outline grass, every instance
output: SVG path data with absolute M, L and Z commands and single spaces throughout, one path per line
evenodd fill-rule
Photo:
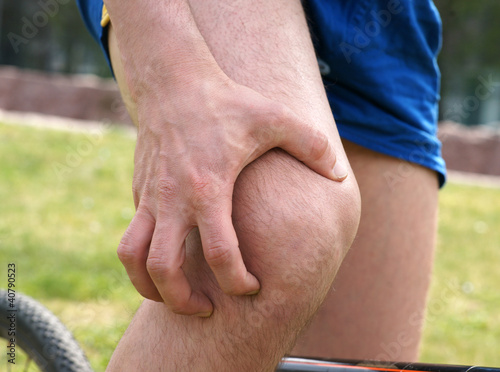
M 449 184 L 440 194 L 440 214 L 437 253 L 434 278 L 428 311 L 428 320 L 425 328 L 422 355 L 422 361 L 500 366 L 500 292 L 497 287 L 500 282 L 500 272 L 497 267 L 500 260 L 500 189 Z
M 131 190 L 134 139 L 124 131 L 109 128 L 96 135 L 0 124 L 0 287 L 5 287 L 8 261 L 17 265 L 17 290 L 34 297 L 54 312 L 72 331 L 84 349 L 96 371 L 103 371 L 115 347 L 141 300 L 133 288 L 116 256 L 116 247 L 133 214 Z M 441 193 L 441 209 L 437 257 L 422 350 L 422 361 L 440 363 L 477 364 L 500 367 L 500 292 L 497 287 L 500 282 L 500 271 L 495 268 L 500 260 L 500 190 L 450 184 Z
M 85 350 L 95 370 L 103 371 L 113 350 L 140 302 L 140 296 L 136 294 L 116 256 L 116 247 L 133 214 L 133 206 L 130 188 L 132 176 L 134 139 L 121 130 L 107 130 L 93 135 L 16 126 L 0 125 L 0 201 L 0 279 L 0 287 L 5 287 L 7 275 L 7 262 L 15 262 L 17 269 L 17 290 L 32 296 L 43 303 L 67 324 Z

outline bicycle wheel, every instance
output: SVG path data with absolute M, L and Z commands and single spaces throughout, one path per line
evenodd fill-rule
M 58 318 L 42 305 L 30 297 L 15 293 L 14 312 L 6 290 L 0 289 L 0 338 L 6 339 L 7 347 L 2 347 L 2 353 L 0 357 L 0 370 L 6 365 L 7 371 L 22 371 L 65 372 L 93 372 L 91 367 L 83 352 L 69 330 L 64 326 Z M 14 315 L 15 317 L 15 365 L 8 361 L 13 355 L 8 355 L 11 343 Z

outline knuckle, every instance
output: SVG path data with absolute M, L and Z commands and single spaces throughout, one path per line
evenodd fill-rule
M 148 180 L 144 181 L 140 179 L 134 178 L 132 186 L 132 191 L 135 205 L 138 206 L 141 202 L 142 200 L 146 200 L 150 198 L 152 196 L 151 194 L 152 186 L 150 181 Z
M 124 266 L 128 266 L 135 262 L 137 257 L 136 248 L 126 234 L 118 246 L 117 253 L 118 257 Z
M 310 134 L 312 138 L 310 152 L 312 160 L 319 160 L 325 156 L 328 152 L 329 148 L 329 142 L 327 137 L 323 133 L 316 131 Z
M 210 181 L 209 177 L 191 176 L 190 179 L 191 192 L 194 197 L 197 198 L 203 199 L 207 197 L 211 197 L 216 191 L 213 184 Z
M 134 203 L 136 207 L 139 205 L 141 199 L 142 193 L 143 195 L 142 188 L 143 190 L 142 185 L 139 185 L 137 181 L 134 180 L 132 186 L 132 194 L 134 199 Z
M 168 204 L 175 200 L 178 194 L 178 188 L 179 190 L 178 184 L 174 180 L 169 177 L 162 176 L 158 180 L 156 188 L 157 197 L 158 201 Z
M 205 255 L 205 259 L 210 266 L 215 268 L 220 267 L 227 265 L 230 261 L 231 257 L 231 252 L 226 242 L 220 239 L 216 240 L 215 239 L 207 242 L 207 247 Z
M 263 144 L 273 144 L 279 141 L 279 136 L 276 135 L 276 131 L 271 127 L 265 126 L 261 128 L 260 129 L 257 138 L 258 143 Z
M 286 126 L 291 117 L 290 110 L 284 105 L 280 103 L 276 102 L 270 103 L 269 112 L 266 116 L 266 120 L 275 128 L 279 130 L 285 129 Z
M 134 178 L 132 184 L 132 192 L 135 194 L 140 194 L 143 188 L 143 182 L 141 182 L 136 178 Z
M 146 261 L 146 268 L 148 272 L 152 278 L 163 278 L 168 277 L 171 272 L 172 272 L 172 268 L 167 261 L 158 257 L 150 255 Z
M 200 175 L 199 174 L 195 175 L 189 175 L 190 193 L 190 197 L 192 202 L 197 208 L 203 210 L 213 204 L 215 200 L 219 199 L 221 196 L 223 188 L 222 184 L 217 178 L 210 174 L 204 174 Z
M 271 118 L 280 121 L 286 120 L 289 115 L 289 110 L 287 106 L 277 101 L 270 101 L 269 104 L 269 109 Z

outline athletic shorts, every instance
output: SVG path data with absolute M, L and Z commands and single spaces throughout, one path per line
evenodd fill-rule
M 371 150 L 403 160 L 401 169 L 395 174 L 386 174 L 389 184 L 395 184 L 409 172 L 404 162 L 419 164 L 437 172 L 440 187 L 444 184 L 446 174 L 445 163 L 441 156 L 441 144 L 436 135 L 440 82 L 440 74 L 437 62 L 437 55 L 441 46 L 441 20 L 432 0 L 306 0 L 303 2 L 326 91 L 341 137 Z M 103 0 L 77 0 L 83 19 L 94 38 L 99 42 L 109 62 L 106 26 L 102 27 L 103 9 Z

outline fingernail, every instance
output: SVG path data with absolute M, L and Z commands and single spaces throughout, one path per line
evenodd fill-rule
M 339 161 L 337 161 L 334 166 L 333 171 L 333 172 L 335 176 L 338 180 L 342 180 L 346 178 L 348 174 L 348 172 L 345 166 Z
M 212 314 L 212 312 L 201 312 L 194 315 L 201 318 L 209 318 Z
M 260 291 L 260 289 L 259 289 L 252 291 L 245 294 L 247 296 L 252 296 L 258 294 Z

